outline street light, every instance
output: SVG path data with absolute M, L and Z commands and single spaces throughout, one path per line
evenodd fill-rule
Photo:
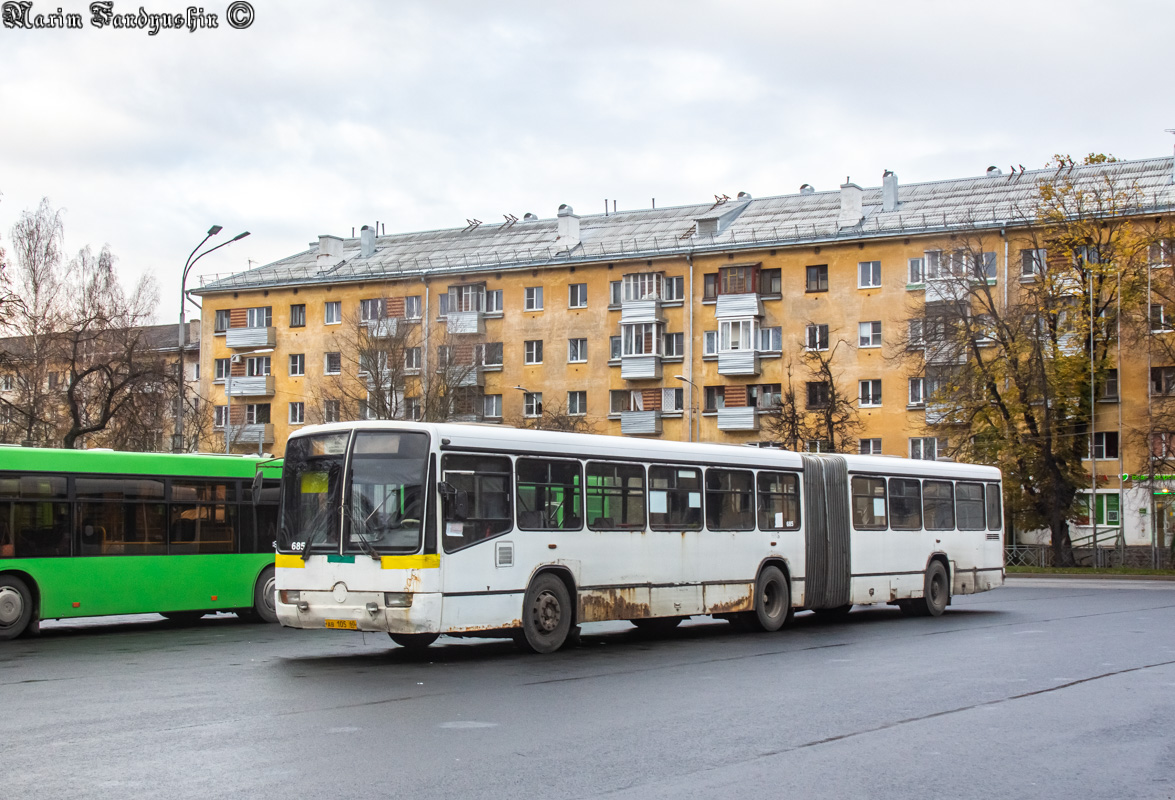
M 691 386 L 691 424 L 688 433 L 690 437 L 690 442 L 694 442 L 693 429 L 693 425 L 696 419 L 697 425 L 697 439 L 700 440 L 700 418 L 698 415 L 698 408 L 695 401 L 696 393 L 698 389 L 697 385 L 691 380 L 681 375 L 674 375 L 675 379 L 682 381 Z
M 231 401 L 232 365 L 241 361 L 242 357 L 267 354 L 275 352 L 273 348 L 264 348 L 231 355 L 229 359 L 229 368 L 225 377 L 226 383 L 225 389 L 226 393 L 225 432 L 225 451 L 226 455 L 230 454 L 230 446 L 232 441 L 231 428 Z M 263 441 L 259 441 L 259 453 L 261 452 Z
M 204 238 L 191 253 L 185 263 L 181 279 L 181 296 L 178 335 L 178 384 L 179 390 L 178 394 L 177 417 L 173 439 L 173 452 L 180 452 L 184 450 L 183 441 L 184 400 L 186 376 L 184 369 L 184 350 L 186 343 L 185 316 L 185 305 L 187 301 L 186 288 L 186 281 L 191 269 L 200 258 L 220 248 L 244 238 L 250 234 L 247 230 L 230 240 L 197 255 L 197 251 L 213 236 L 218 234 L 223 230 L 222 226 L 212 225 Z

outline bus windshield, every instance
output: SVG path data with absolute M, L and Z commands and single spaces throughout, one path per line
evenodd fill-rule
M 425 488 L 428 445 L 428 434 L 417 432 L 362 431 L 357 433 L 352 454 L 347 504 L 348 510 L 344 553 L 414 553 L 420 548 L 422 526 L 425 510 Z
M 334 433 L 291 439 L 288 444 L 283 473 L 284 488 L 282 513 L 278 539 L 278 552 L 299 553 L 309 551 L 333 552 L 338 550 L 339 506 L 344 465 L 349 433 Z

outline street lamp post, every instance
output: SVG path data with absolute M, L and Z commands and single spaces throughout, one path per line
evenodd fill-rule
M 184 360 L 184 351 L 186 344 L 185 307 L 187 300 L 186 281 L 191 269 L 200 258 L 220 248 L 244 238 L 250 234 L 247 230 L 230 240 L 197 255 L 197 251 L 213 236 L 223 230 L 222 226 L 212 225 L 204 238 L 191 253 L 185 263 L 181 279 L 181 296 L 178 335 L 178 394 L 177 415 L 172 450 L 179 453 L 185 449 L 183 443 L 184 399 L 186 378 Z
M 691 418 L 688 433 L 690 442 L 695 441 L 693 431 L 695 420 L 697 424 L 697 439 L 700 439 L 700 418 L 698 414 L 699 409 L 696 403 L 697 389 L 697 385 L 691 380 L 681 375 L 674 375 L 675 379 L 679 380 L 691 386 Z

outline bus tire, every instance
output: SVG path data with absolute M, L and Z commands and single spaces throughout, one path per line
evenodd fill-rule
M 414 633 L 410 634 L 396 633 L 388 633 L 393 642 L 411 652 L 420 652 L 426 649 L 439 638 L 440 633 Z
M 0 576 L 0 640 L 7 640 L 15 638 L 25 632 L 32 620 L 33 608 L 33 595 L 24 581 L 13 575 Z
M 654 634 L 660 634 L 667 633 L 678 627 L 686 617 L 674 616 L 672 617 L 658 617 L 640 618 L 629 620 L 633 625 L 643 633 Z
M 522 612 L 522 634 L 517 640 L 519 645 L 528 651 L 541 654 L 552 653 L 564 645 L 572 626 L 573 614 L 570 597 L 567 588 L 559 578 L 549 573 L 543 573 L 534 579 L 527 591 Z
M 259 622 L 270 623 L 276 623 L 278 619 L 276 611 L 276 591 L 275 568 L 267 565 L 262 571 L 255 585 L 252 619 Z
M 755 604 L 752 621 L 755 627 L 766 632 L 773 632 L 782 629 L 792 617 L 793 611 L 791 604 L 790 587 L 786 577 L 778 567 L 771 565 L 763 569 L 756 582 L 755 593 Z
M 950 593 L 949 578 L 946 570 L 941 561 L 935 559 L 929 564 L 925 577 L 923 602 L 919 604 L 923 615 L 934 616 L 941 616 L 949 603 Z

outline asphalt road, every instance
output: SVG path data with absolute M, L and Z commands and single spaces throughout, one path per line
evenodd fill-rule
M 352 632 L 300 631 L 245 624 L 228 615 L 178 629 L 153 616 L 45 624 L 41 637 L 0 643 L 0 798 L 368 798 L 816 798 L 1175 798 L 1175 583 L 1019 580 L 998 591 L 961 598 L 939 619 L 907 619 L 889 607 L 858 609 L 840 623 L 798 614 L 793 627 L 779 634 L 736 634 L 726 624 L 698 618 L 667 637 L 645 638 L 623 623 L 587 626 L 581 647 L 546 657 L 518 654 L 509 642 L 442 639 L 420 659 L 381 638 Z

